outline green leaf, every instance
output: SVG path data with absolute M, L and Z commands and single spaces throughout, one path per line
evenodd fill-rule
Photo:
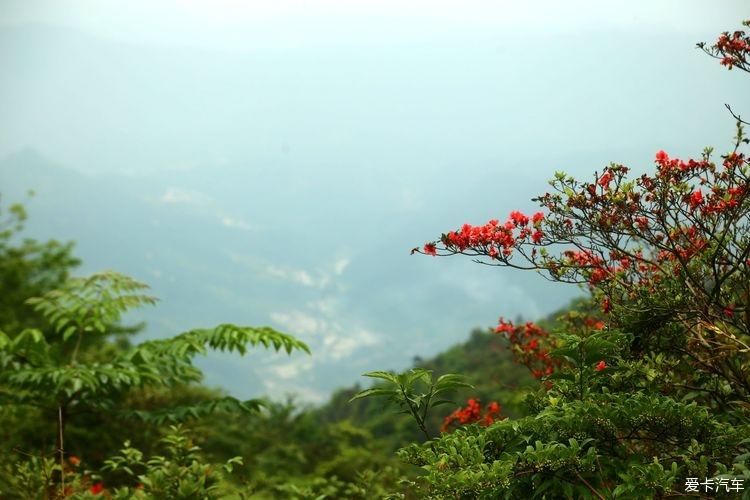
M 362 391 L 358 393 L 349 400 L 349 402 L 368 397 L 377 397 L 388 396 L 393 397 L 398 396 L 399 392 L 397 390 L 377 388 L 370 388 Z
M 393 383 L 398 385 L 398 380 L 396 376 L 392 373 L 383 371 L 374 371 L 363 374 L 363 376 L 374 378 L 382 379 Z
M 455 401 L 447 400 L 443 399 L 443 400 L 432 401 L 429 406 L 433 407 L 440 406 L 448 404 L 452 405 L 456 405 Z
M 63 340 L 66 341 L 76 333 L 77 329 L 74 325 L 73 325 L 66 327 L 63 333 Z
M 419 368 L 415 368 L 406 373 L 407 377 L 407 386 L 411 386 L 415 382 L 420 380 L 426 384 L 430 384 L 432 377 L 432 372 L 429 370 Z

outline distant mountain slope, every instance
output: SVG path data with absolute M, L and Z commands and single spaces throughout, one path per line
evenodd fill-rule
M 441 261 L 409 255 L 408 248 L 421 238 L 413 233 L 414 218 L 401 215 L 388 203 L 377 209 L 389 222 L 381 227 L 366 219 L 357 225 L 355 212 L 338 216 L 334 201 L 312 203 L 301 210 L 292 193 L 260 183 L 257 177 L 228 167 L 224 174 L 209 178 L 193 172 L 133 176 L 112 173 L 88 174 L 57 164 L 35 150 L 26 149 L 0 159 L 0 193 L 3 203 L 26 200 L 26 190 L 33 189 L 37 194 L 26 202 L 29 214 L 26 236 L 76 242 L 75 254 L 83 260 L 81 274 L 112 268 L 149 283 L 160 301 L 156 307 L 138 311 L 130 320 L 147 322 L 146 337 L 171 335 L 187 329 L 229 321 L 242 324 L 267 324 L 296 335 L 311 345 L 313 356 L 254 353 L 247 358 L 217 355 L 201 361 L 209 385 L 219 385 L 240 397 L 270 396 L 278 400 L 293 392 L 307 402 L 323 402 L 335 388 L 357 379 L 362 372 L 382 368 L 399 370 L 409 365 L 413 355 L 431 356 L 454 343 L 467 326 L 491 322 L 497 314 L 535 311 L 540 297 L 555 295 L 548 285 L 530 273 L 491 272 L 466 260 Z M 340 192 L 338 202 L 356 206 L 358 196 L 380 189 L 373 185 L 356 194 Z M 247 182 L 247 197 L 236 185 Z M 554 296 L 552 304 L 565 298 Z M 322 191 L 313 198 L 323 200 Z M 497 298 L 504 302 L 498 311 Z
M 526 393 L 538 387 L 538 383 L 530 374 L 527 368 L 514 362 L 506 340 L 500 335 L 484 330 L 475 329 L 471 333 L 468 340 L 452 347 L 431 358 L 424 360 L 416 359 L 414 366 L 433 370 L 434 377 L 448 372 L 462 374 L 475 388 L 458 391 L 448 396 L 460 405 L 465 405 L 468 398 L 479 398 L 483 405 L 495 400 L 503 406 L 503 415 L 513 417 L 525 415 L 527 411 L 523 403 Z M 410 442 L 424 440 L 410 416 L 396 413 L 396 408 L 391 406 L 382 398 L 368 398 L 349 403 L 349 399 L 363 388 L 359 383 L 354 386 L 336 391 L 328 403 L 317 410 L 322 420 L 329 422 L 347 420 L 367 429 L 376 437 L 381 445 L 393 450 Z M 537 322 L 546 329 L 553 329 L 559 326 L 557 319 L 560 315 L 570 310 L 587 311 L 588 305 L 584 299 L 575 299 L 567 306 Z M 432 435 L 437 435 L 444 416 L 452 411 L 452 406 L 442 406 L 433 410 L 428 429 Z

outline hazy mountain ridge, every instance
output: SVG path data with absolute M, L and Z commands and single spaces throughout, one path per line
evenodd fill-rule
M 381 367 L 404 369 L 414 355 L 429 355 L 450 344 L 479 317 L 491 323 L 500 312 L 489 298 L 502 290 L 502 284 L 491 284 L 492 276 L 483 281 L 457 274 L 450 266 L 439 271 L 436 260 L 408 256 L 408 248 L 393 248 L 393 242 L 407 241 L 409 221 L 394 219 L 394 227 L 378 232 L 362 231 L 370 245 L 359 242 L 359 252 L 332 254 L 317 267 L 304 246 L 278 248 L 276 237 L 291 230 L 301 242 L 306 239 L 305 228 L 257 228 L 227 208 L 214 192 L 223 186 L 201 186 L 188 178 L 174 179 L 107 174 L 87 175 L 55 164 L 30 149 L 0 160 L 0 182 L 4 202 L 24 200 L 27 188 L 37 193 L 26 202 L 30 215 L 27 234 L 42 239 L 76 240 L 76 253 L 85 261 L 81 273 L 112 267 L 149 283 L 162 300 L 156 308 L 139 312 L 134 318 L 148 321 L 147 336 L 171 334 L 192 327 L 228 321 L 250 324 L 269 324 L 299 336 L 313 347 L 313 357 L 252 356 L 248 359 L 215 357 L 204 362 L 209 384 L 219 384 L 242 396 L 272 391 L 276 397 L 298 390 L 305 399 L 320 401 L 343 380 L 356 380 L 361 372 Z M 392 261 L 390 272 L 376 271 L 367 261 Z M 516 302 L 525 295 L 521 284 L 504 292 Z M 420 312 L 432 310 L 436 305 L 450 317 L 437 317 Z M 327 216 L 310 208 L 307 215 L 322 222 Z M 366 348 L 369 356 L 365 362 L 356 354 Z M 260 386 L 260 372 L 270 385 Z M 295 386 L 302 376 L 307 385 Z M 168 183 L 178 179 L 180 188 Z

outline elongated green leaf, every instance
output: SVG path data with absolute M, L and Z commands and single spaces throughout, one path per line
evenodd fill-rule
M 349 400 L 349 402 L 368 397 L 379 397 L 386 396 L 395 397 L 399 394 L 397 390 L 376 388 L 370 388 L 372 389 L 367 389 L 358 393 Z
M 374 371 L 363 374 L 363 376 L 374 378 L 382 379 L 393 383 L 398 385 L 398 380 L 397 376 L 392 373 L 383 371 Z
M 426 384 L 430 384 L 432 377 L 432 371 L 424 369 L 413 369 L 406 373 L 407 377 L 407 385 L 411 386 L 415 382 L 419 380 L 423 381 Z
M 430 403 L 430 407 L 434 407 L 439 406 L 450 404 L 455 406 L 457 404 L 453 401 L 444 399 L 443 400 L 439 400 L 433 401 Z

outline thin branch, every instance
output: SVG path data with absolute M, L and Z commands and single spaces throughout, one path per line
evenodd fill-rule
M 601 500 L 605 500 L 605 497 L 596 490 L 586 479 L 582 477 L 578 471 L 575 471 L 577 476 L 586 486 L 595 496 Z

